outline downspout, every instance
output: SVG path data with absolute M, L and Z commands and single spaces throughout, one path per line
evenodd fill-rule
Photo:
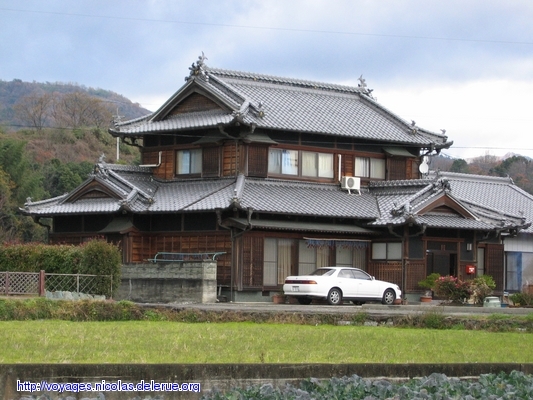
M 252 228 L 251 223 L 251 214 L 253 213 L 253 209 L 250 206 L 247 210 L 247 214 L 248 225 L 241 231 L 235 234 L 235 229 L 226 225 L 222 223 L 221 213 L 222 209 L 216 209 L 217 220 L 217 224 L 221 227 L 230 231 L 230 238 L 232 246 L 232 263 L 230 271 L 230 301 L 233 302 L 234 300 L 233 287 L 234 289 L 234 260 L 236 259 L 235 250 L 235 240 L 244 234 L 244 233 Z
M 159 157 L 158 164 L 149 164 L 139 165 L 139 167 L 147 167 L 156 168 L 160 166 L 162 162 L 162 151 L 159 151 Z

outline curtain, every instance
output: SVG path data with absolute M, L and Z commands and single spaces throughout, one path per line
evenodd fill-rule
M 317 164 L 316 159 L 317 153 L 311 152 L 302 152 L 302 175 L 305 176 L 314 177 L 318 176 Z
M 298 175 L 298 151 L 292 150 L 282 150 L 282 174 L 294 175 Z
M 333 154 L 319 153 L 318 154 L 319 164 L 318 168 L 320 177 L 331 178 L 333 178 L 334 174 L 333 169 Z
M 264 238 L 264 256 L 263 279 L 263 284 L 266 286 L 273 286 L 277 285 L 277 240 L 272 238 Z
M 275 149 L 270 149 L 269 154 L 268 168 L 268 172 L 273 173 L 281 174 L 281 150 Z
M 354 175 L 360 177 L 368 177 L 369 175 L 369 160 L 368 158 L 360 157 L 355 157 L 354 168 Z
M 371 160 L 370 158 L 370 178 L 383 179 L 385 179 L 385 160 L 383 159 L 376 159 L 372 158 Z
M 298 275 L 304 275 L 308 274 L 312 272 L 316 269 L 316 250 L 312 247 L 308 247 L 306 241 L 300 240 L 299 243 L 299 260 Z
M 328 247 L 320 247 L 316 248 L 317 257 L 316 267 L 319 268 L 329 266 L 329 254 L 330 248 Z
M 278 275 L 277 279 L 279 284 L 283 284 L 286 277 L 291 275 L 291 256 L 292 240 L 288 239 L 278 239 L 278 269 L 277 267 Z

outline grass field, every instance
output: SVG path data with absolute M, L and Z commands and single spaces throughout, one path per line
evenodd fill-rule
M 33 321 L 0 321 L 0 363 L 263 363 L 452 363 L 499 362 L 526 363 L 533 362 L 533 336 L 529 333 L 494 333 L 482 331 L 453 330 L 411 329 L 386 327 L 274 324 L 240 323 L 189 323 L 158 321 L 96 322 L 75 322 L 52 320 Z

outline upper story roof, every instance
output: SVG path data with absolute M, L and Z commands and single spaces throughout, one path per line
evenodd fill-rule
M 211 68 L 204 63 L 204 58 L 200 57 L 198 61 L 190 67 L 190 73 L 184 85 L 155 112 L 142 118 L 122 122 L 116 121 L 110 133 L 115 136 L 136 138 L 149 134 L 177 133 L 187 130 L 211 128 L 239 123 L 252 129 L 261 128 L 272 130 L 313 133 L 389 143 L 405 144 L 431 149 L 447 148 L 452 144 L 444 134 L 436 133 L 417 127 L 414 121 L 407 122 L 379 104 L 372 96 L 362 76 L 358 87 L 354 87 L 251 73 Z M 199 98 L 206 100 L 201 104 L 197 103 Z

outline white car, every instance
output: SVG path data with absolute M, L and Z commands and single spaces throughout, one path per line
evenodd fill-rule
M 395 299 L 401 298 L 401 291 L 398 285 L 389 282 L 378 280 L 361 269 L 355 268 L 333 266 L 320 268 L 309 275 L 299 276 L 290 276 L 286 278 L 283 288 L 285 295 L 295 297 L 300 304 L 310 304 L 313 299 L 326 299 L 330 305 L 337 305 L 342 304 L 344 300 L 351 300 L 355 304 L 361 304 L 367 301 L 380 301 L 384 304 L 390 305 L 394 303 Z

